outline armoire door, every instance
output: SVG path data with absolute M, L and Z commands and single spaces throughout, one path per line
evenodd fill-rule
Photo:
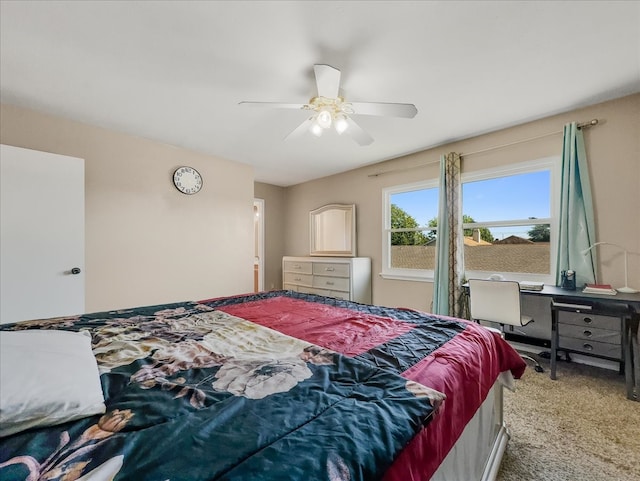
M 0 145 L 0 323 L 57 316 L 79 314 L 84 313 L 84 160 L 77 158 L 5 145 Z

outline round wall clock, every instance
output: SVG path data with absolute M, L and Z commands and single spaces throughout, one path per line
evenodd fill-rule
M 190 195 L 195 194 L 201 190 L 203 183 L 202 178 L 198 171 L 191 167 L 184 166 L 179 168 L 174 172 L 173 179 L 175 187 L 182 193 Z

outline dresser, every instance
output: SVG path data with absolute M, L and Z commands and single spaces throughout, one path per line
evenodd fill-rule
M 285 256 L 282 261 L 283 275 L 283 288 L 303 293 L 308 293 L 331 297 L 363 303 L 371 304 L 371 259 L 363 257 L 297 257 Z

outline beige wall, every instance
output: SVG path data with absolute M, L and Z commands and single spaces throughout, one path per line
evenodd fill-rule
M 253 169 L 247 166 L 163 144 L 3 104 L 0 113 L 0 143 L 85 158 L 85 238 L 86 312 L 141 305 L 199 299 L 253 291 Z M 189 196 L 179 193 L 172 184 L 172 173 L 180 165 L 194 166 L 203 176 L 204 186 L 198 194 Z
M 264 267 L 265 271 L 264 286 L 264 290 L 282 289 L 282 266 L 281 261 L 285 253 L 284 247 L 285 243 L 285 213 L 286 209 L 285 188 L 263 183 L 256 182 L 254 186 L 254 197 L 264 200 L 265 231 L 264 238 L 265 254 Z
M 282 287 L 281 259 L 283 255 L 309 255 L 308 211 L 329 203 L 355 203 L 357 207 L 358 255 L 373 258 L 373 300 L 376 304 L 431 309 L 432 283 L 388 280 L 378 277 L 381 270 L 382 188 L 437 177 L 439 154 L 450 152 L 471 152 L 561 130 L 565 122 L 599 119 L 600 125 L 585 132 L 595 206 L 598 239 L 625 245 L 631 251 L 640 252 L 640 95 L 635 95 L 455 143 L 334 176 L 286 188 L 253 182 L 252 169 L 245 165 L 3 104 L 0 113 L 0 143 L 85 158 L 86 200 L 86 311 L 252 292 L 253 252 L 252 198 L 265 199 L 265 290 Z M 560 154 L 561 134 L 463 159 L 464 172 Z M 195 196 L 180 195 L 171 184 L 172 171 L 179 165 L 192 165 L 204 175 L 204 189 Z M 613 249 L 601 249 L 600 280 L 619 286 L 623 284 L 622 255 Z M 640 287 L 640 255 L 629 255 L 629 284 Z M 373 178 L 368 174 L 399 169 L 391 173 Z
M 585 139 L 591 177 L 598 240 L 621 244 L 631 251 L 640 253 L 640 94 L 631 96 L 539 120 L 511 128 L 442 146 L 390 161 L 290 187 L 286 191 L 286 223 L 285 255 L 308 255 L 308 211 L 329 203 L 356 203 L 357 210 L 358 255 L 373 258 L 373 302 L 381 305 L 410 307 L 430 311 L 433 291 L 433 283 L 389 280 L 377 276 L 381 271 L 382 233 L 382 188 L 427 179 L 437 178 L 439 174 L 438 160 L 441 154 L 453 151 L 463 153 L 476 151 L 562 130 L 564 124 L 572 121 L 583 122 L 596 118 L 601 122 L 597 127 L 585 131 Z M 463 173 L 511 163 L 561 154 L 563 136 L 559 134 L 485 153 L 463 157 Z M 599 280 L 618 286 L 623 286 L 623 255 L 613 248 L 600 248 Z M 640 254 L 629 255 L 629 283 L 637 289 L 640 285 Z M 369 174 L 398 169 L 396 172 L 369 178 Z M 428 163 L 426 167 L 408 168 Z

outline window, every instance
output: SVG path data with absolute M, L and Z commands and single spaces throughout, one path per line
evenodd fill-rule
M 554 281 L 557 249 L 557 229 L 558 207 L 556 182 L 558 177 L 559 158 L 551 158 L 462 175 L 462 205 L 463 215 L 465 271 L 467 277 L 485 277 L 493 273 L 500 273 L 511 279 L 550 282 Z
M 559 180 L 560 158 L 553 157 L 513 165 L 462 174 L 462 203 L 466 277 L 485 278 L 494 273 L 502 274 L 510 279 L 555 282 L 557 247 L 557 227 L 559 207 Z M 383 263 L 382 276 L 388 278 L 422 280 L 432 280 L 435 268 L 439 187 L 438 179 L 393 187 L 383 189 L 384 226 L 383 231 Z
M 435 224 L 438 213 L 438 180 L 426 181 L 383 189 L 384 214 L 383 244 L 383 277 L 406 279 L 432 279 L 435 262 L 436 250 L 435 244 L 437 231 Z

